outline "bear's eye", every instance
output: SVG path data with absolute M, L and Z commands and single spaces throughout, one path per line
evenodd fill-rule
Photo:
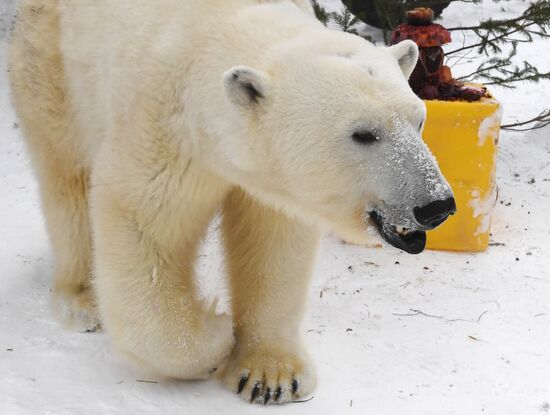
M 373 143 L 379 140 L 378 136 L 372 132 L 366 131 L 361 131 L 359 132 L 355 132 L 352 136 L 353 141 L 360 144 L 364 145 Z
M 421 131 L 423 127 L 424 123 L 424 121 L 421 121 L 418 128 L 418 131 Z

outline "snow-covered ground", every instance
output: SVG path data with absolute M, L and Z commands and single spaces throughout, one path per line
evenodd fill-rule
M 311 290 L 309 311 L 303 331 L 318 370 L 318 386 L 311 401 L 266 408 L 251 406 L 233 396 L 215 381 L 151 383 L 113 353 L 105 333 L 84 334 L 65 331 L 50 317 L 49 304 L 52 257 L 41 214 L 36 185 L 8 97 L 5 73 L 4 31 L 12 0 L 0 0 L 0 227 L 0 414 L 219 414 L 277 413 L 286 414 L 470 414 L 524 415 L 550 412 L 550 128 L 527 134 L 502 132 L 497 170 L 500 195 L 492 225 L 493 245 L 485 254 L 465 254 L 428 251 L 415 257 L 388 249 L 369 249 L 343 245 L 329 238 L 323 241 Z M 526 83 L 513 90 L 493 89 L 505 106 L 505 121 L 529 117 L 549 105 L 550 82 L 535 85 Z M 451 26 L 474 23 L 480 18 L 516 14 L 528 4 L 517 0 L 496 4 L 487 0 L 481 6 L 456 2 L 443 14 L 443 22 Z M 225 295 L 217 236 L 213 231 L 205 245 L 199 271 L 206 281 L 206 295 Z M 519 59 L 529 60 L 542 71 L 550 70 L 550 42 L 537 40 L 531 44 L 522 44 Z M 468 73 L 477 65 L 465 58 L 454 68 L 456 75 Z M 336 8 L 339 0 L 323 0 L 330 8 Z M 459 35 L 454 44 L 463 43 Z

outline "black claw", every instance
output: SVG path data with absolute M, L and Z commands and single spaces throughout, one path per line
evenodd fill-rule
M 293 378 L 292 385 L 292 394 L 296 394 L 296 393 L 298 389 L 298 381 L 294 379 Z
M 259 393 L 261 389 L 260 386 L 260 382 L 257 382 L 254 386 L 251 393 L 251 397 L 250 402 L 254 402 Z
M 282 394 L 282 388 L 280 387 L 278 387 L 276 391 L 274 400 L 277 402 L 278 402 Z
M 244 388 L 248 380 L 248 376 L 242 376 L 239 382 L 238 387 L 237 393 L 240 394 Z
M 271 389 L 269 388 L 267 388 L 264 396 L 264 405 L 268 405 L 267 404 L 271 396 Z

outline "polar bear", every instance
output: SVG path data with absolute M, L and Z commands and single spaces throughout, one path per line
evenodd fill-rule
M 94 330 L 101 322 L 117 349 L 144 368 L 164 376 L 185 379 L 203 377 L 216 371 L 229 387 L 249 401 L 280 404 L 310 393 L 315 383 L 314 369 L 300 341 L 300 325 L 320 231 L 331 229 L 350 241 L 367 241 L 372 227 L 390 244 L 413 254 L 424 249 L 425 231 L 438 225 L 456 210 L 452 192 L 420 135 L 426 110 L 406 82 L 417 60 L 417 46 L 407 41 L 388 48 L 377 47 L 355 35 L 328 30 L 316 20 L 306 0 L 117 0 L 21 0 L 16 24 L 10 44 L 9 65 L 13 99 L 40 184 L 44 210 L 55 256 L 54 303 L 63 320 L 81 329 Z M 197 298 L 194 271 L 197 249 L 211 220 L 220 210 L 233 316 L 218 315 Z

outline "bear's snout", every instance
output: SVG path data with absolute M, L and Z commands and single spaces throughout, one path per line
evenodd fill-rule
M 413 210 L 414 217 L 419 225 L 427 229 L 432 229 L 438 226 L 445 221 L 448 217 L 456 212 L 456 203 L 454 197 L 451 197 L 444 200 L 438 200 L 431 202 L 424 206 L 420 207 L 415 207 Z

